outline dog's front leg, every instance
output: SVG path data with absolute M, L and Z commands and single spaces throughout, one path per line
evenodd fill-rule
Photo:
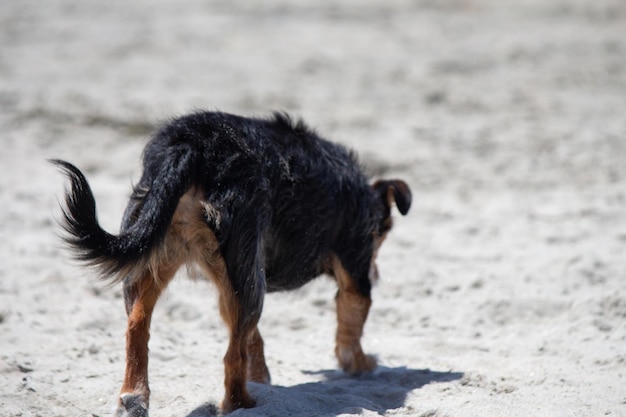
M 364 354 L 360 341 L 371 304 L 371 298 L 360 293 L 350 275 L 336 257 L 333 261 L 333 271 L 339 287 L 336 300 L 338 327 L 337 328 L 335 353 L 339 363 L 343 370 L 352 375 L 356 375 L 372 371 L 376 368 L 376 361 L 374 357 Z

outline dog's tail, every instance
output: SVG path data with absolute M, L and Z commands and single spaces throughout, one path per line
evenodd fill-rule
M 180 152 L 168 156 L 149 186 L 148 190 L 133 216 L 133 221 L 123 228 L 119 235 L 110 234 L 101 227 L 97 218 L 96 205 L 93 193 L 83 173 L 71 163 L 60 160 L 49 160 L 58 166 L 70 181 L 71 187 L 66 194 L 61 225 L 68 234 L 62 238 L 75 252 L 75 258 L 97 268 L 102 278 L 114 282 L 120 281 L 132 271 L 150 269 L 151 258 L 159 248 L 160 244 L 164 239 L 180 198 L 189 186 L 191 163 L 189 153 Z

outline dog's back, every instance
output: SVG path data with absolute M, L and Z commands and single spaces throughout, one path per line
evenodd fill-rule
M 247 234 L 260 229 L 263 242 L 266 283 L 269 291 L 296 288 L 328 269 L 330 252 L 339 253 L 347 259 L 365 258 L 372 249 L 367 243 L 383 215 L 382 201 L 374 194 L 352 153 L 345 148 L 321 138 L 301 122 L 293 122 L 287 115 L 276 113 L 272 119 L 251 119 L 228 114 L 210 112 L 193 114 L 173 121 L 158 132 L 146 148 L 144 156 L 144 174 L 138 185 L 139 189 L 151 187 L 166 159 L 186 148 L 194 155 L 192 174 L 188 185 L 202 188 L 208 210 L 207 222 L 224 248 L 224 257 L 231 258 L 233 263 L 242 263 L 248 255 L 238 247 L 235 254 L 228 254 L 228 241 L 238 238 L 232 234 Z M 244 230 L 241 226 L 253 220 L 257 223 Z

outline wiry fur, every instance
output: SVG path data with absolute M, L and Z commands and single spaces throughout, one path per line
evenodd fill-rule
M 375 264 L 376 253 L 391 225 L 390 209 L 394 201 L 402 214 L 408 213 L 412 196 L 407 185 L 399 180 L 380 181 L 370 186 L 353 153 L 321 138 L 300 121 L 294 122 L 286 115 L 277 113 L 271 119 L 253 119 L 215 112 L 200 112 L 176 119 L 164 125 L 146 146 L 143 157 L 144 171 L 132 194 L 118 235 L 112 235 L 101 228 L 97 220 L 95 200 L 85 176 L 69 162 L 53 160 L 67 175 L 71 184 L 63 213 L 66 241 L 75 251 L 77 258 L 97 268 L 104 278 L 114 282 L 123 281 L 129 324 L 126 379 L 122 392 L 120 413 L 139 415 L 132 407 L 147 407 L 147 337 L 151 310 L 160 292 L 181 264 L 196 264 L 217 283 L 220 293 L 220 310 L 231 331 L 231 343 L 226 358 L 226 409 L 253 406 L 245 388 L 246 375 L 266 383 L 269 378 L 262 351 L 262 340 L 256 328 L 265 292 L 297 288 L 322 273 L 332 274 L 339 282 L 338 305 L 337 355 L 343 368 L 352 373 L 368 371 L 375 363 L 361 351 L 359 340 L 369 307 L 372 281 L 377 275 Z

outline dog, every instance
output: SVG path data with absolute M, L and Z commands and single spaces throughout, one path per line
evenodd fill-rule
M 370 184 L 354 153 L 344 147 L 321 138 L 315 131 L 284 113 L 275 113 L 269 118 L 248 118 L 220 112 L 197 112 L 166 122 L 151 138 L 143 153 L 143 173 L 130 198 L 118 235 L 109 234 L 99 225 L 94 196 L 85 177 L 78 168 L 66 161 L 52 160 L 69 179 L 71 187 L 67 192 L 60 222 L 65 231 L 64 239 L 79 260 L 96 268 L 108 283 L 122 282 L 128 324 L 126 336 L 126 369 L 117 409 L 118 416 L 147 416 L 149 403 L 148 366 L 148 345 L 151 314 L 159 296 L 182 265 L 196 265 L 218 288 L 220 313 L 229 330 L 229 343 L 225 357 L 225 395 L 221 406 L 225 413 L 241 408 L 255 407 L 255 401 L 247 391 L 246 382 L 270 383 L 270 374 L 265 361 L 263 340 L 257 327 L 266 293 L 298 288 L 321 274 L 331 275 L 339 286 L 336 297 L 337 321 L 335 353 L 342 370 L 353 375 L 369 372 L 376 367 L 376 360 L 363 352 L 360 341 L 370 306 L 372 285 L 378 278 L 376 263 L 377 252 L 392 226 L 391 209 L 394 204 L 403 216 L 411 206 L 411 191 L 403 180 L 380 180 Z

